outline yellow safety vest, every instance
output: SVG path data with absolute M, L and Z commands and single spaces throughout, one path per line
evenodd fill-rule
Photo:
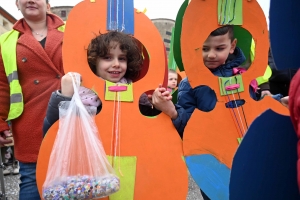
M 21 86 L 19 82 L 17 68 L 16 51 L 16 47 L 17 41 L 19 37 L 19 32 L 15 30 L 11 30 L 11 31 L 5 33 L 0 36 L 0 42 L 2 58 L 6 75 L 7 77 L 10 89 L 10 108 L 8 116 L 6 120 L 7 121 L 14 119 L 18 117 L 22 114 L 24 107 L 22 90 Z M 64 33 L 65 25 L 61 26 L 56 30 L 58 30 Z
M 264 75 L 257 78 L 256 78 L 258 85 L 260 85 L 269 81 L 270 76 L 271 78 L 272 72 L 272 71 L 269 65 L 268 64 L 265 72 Z M 255 43 L 253 39 L 252 38 L 250 53 L 250 59 L 252 63 L 255 57 Z

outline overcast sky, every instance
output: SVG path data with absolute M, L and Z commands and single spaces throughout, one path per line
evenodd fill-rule
M 145 8 L 147 9 L 146 15 L 151 19 L 160 18 L 166 18 L 175 20 L 178 11 L 180 7 L 184 0 L 134 0 L 135 9 L 136 8 L 142 10 Z M 17 19 L 20 19 L 22 16 L 20 12 L 17 9 L 15 5 L 15 0 L 0 0 L 0 6 L 2 7 Z M 50 0 L 50 5 L 53 6 L 73 6 L 82 1 L 83 0 Z M 257 0 L 261 6 L 264 11 L 265 15 L 268 17 L 269 4 L 270 0 Z

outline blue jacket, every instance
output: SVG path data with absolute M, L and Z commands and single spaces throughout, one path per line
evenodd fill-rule
M 203 85 L 198 86 L 192 89 L 187 78 L 184 78 L 180 83 L 178 87 L 178 99 L 177 104 L 175 104 L 176 109 L 178 113 L 178 117 L 172 121 L 180 136 L 183 136 L 184 129 L 193 112 L 195 108 L 197 108 L 202 111 L 207 112 L 213 110 L 217 102 L 217 98 L 215 92 L 209 86 Z M 238 67 L 243 63 L 246 59 L 243 53 L 240 48 L 236 47 L 234 53 L 228 57 L 226 63 L 210 71 L 216 76 L 221 77 L 228 77 L 233 76 L 233 68 Z M 251 95 L 251 96 L 255 97 L 255 94 Z

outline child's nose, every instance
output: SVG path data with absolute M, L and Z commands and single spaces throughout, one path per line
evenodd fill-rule
M 209 51 L 208 56 L 208 58 L 215 58 L 216 56 L 216 55 L 213 51 Z
M 113 66 L 114 67 L 119 67 L 119 60 L 118 59 L 114 59 Z

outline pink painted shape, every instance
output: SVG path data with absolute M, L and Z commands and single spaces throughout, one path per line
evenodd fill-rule
M 250 84 L 254 91 L 254 92 L 258 92 L 256 91 L 260 88 L 258 88 L 258 83 L 256 79 L 255 79 L 251 81 Z
M 240 84 L 231 84 L 233 85 L 225 86 L 225 90 L 228 91 L 235 90 L 239 88 L 240 88 Z
M 109 91 L 114 92 L 127 91 L 127 86 L 109 86 L 108 89 Z
M 239 67 L 235 67 L 237 68 L 233 68 L 233 73 L 234 75 L 238 74 L 242 74 L 242 73 L 246 72 L 246 69 Z

